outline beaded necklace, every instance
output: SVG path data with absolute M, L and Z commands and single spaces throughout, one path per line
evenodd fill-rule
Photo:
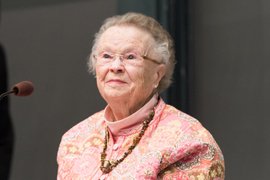
M 136 146 L 138 144 L 144 133 L 148 127 L 149 124 L 152 120 L 155 114 L 155 112 L 154 110 L 156 106 L 155 105 L 152 111 L 151 109 L 151 111 L 147 118 L 143 123 L 143 126 L 141 131 L 138 136 L 134 139 L 132 144 L 128 149 L 122 156 L 121 158 L 114 161 L 106 159 L 104 158 L 108 155 L 106 153 L 107 145 L 109 138 L 109 134 L 108 127 L 106 127 L 105 138 L 103 151 L 101 154 L 101 165 L 100 169 L 106 174 L 110 172 L 128 156 Z

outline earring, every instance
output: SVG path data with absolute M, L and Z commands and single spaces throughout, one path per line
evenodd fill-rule
M 154 85 L 154 88 L 157 88 L 157 85 Z

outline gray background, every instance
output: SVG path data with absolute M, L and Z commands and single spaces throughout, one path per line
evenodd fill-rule
M 75 124 L 92 114 L 104 108 L 106 104 L 99 94 L 96 85 L 94 77 L 88 73 L 86 65 L 87 57 L 90 53 L 93 37 L 104 19 L 119 12 L 128 5 L 120 5 L 124 1 L 110 0 L 24 0 L 2 0 L 2 13 L 0 33 L 0 41 L 4 46 L 7 54 L 9 75 L 9 87 L 23 80 L 30 80 L 35 86 L 35 92 L 30 96 L 26 98 L 11 97 L 11 114 L 16 134 L 16 139 L 11 178 L 13 180 L 23 180 L 36 179 L 40 180 L 55 179 L 57 171 L 56 156 L 57 150 L 62 134 Z M 212 0 L 204 1 L 190 1 L 190 80 L 191 115 L 199 119 L 202 123 L 214 136 L 221 148 L 225 156 L 226 170 L 226 179 L 237 180 L 269 179 L 270 175 L 269 155 L 270 149 L 269 130 L 270 84 L 270 51 L 270 1 L 264 0 L 230 0 L 224 1 Z M 150 13 L 154 12 L 153 1 L 137 1 L 133 2 L 135 10 Z
M 242 180 L 269 179 L 270 175 L 270 167 L 269 163 L 270 157 L 270 134 L 269 130 L 270 124 L 269 118 L 270 102 L 270 7 L 270 1 L 264 0 L 234 0 L 218 1 L 212 0 L 210 1 L 194 1 L 193 12 L 193 47 L 191 51 L 193 56 L 194 64 L 194 73 L 192 114 L 201 121 L 206 128 L 208 128 L 218 142 L 225 156 L 226 171 L 226 179 L 231 180 Z
M 106 104 L 99 94 L 96 85 L 95 78 L 87 72 L 87 57 L 90 53 L 94 35 L 98 30 L 103 20 L 108 17 L 116 14 L 116 1 L 108 0 L 94 0 L 90 1 L 49 4 L 40 6 L 19 8 L 3 11 L 0 34 L 1 42 L 4 46 L 7 54 L 10 86 L 24 80 L 31 81 L 35 87 L 34 93 L 28 97 L 11 97 L 11 115 L 15 129 L 16 137 L 15 152 L 13 162 L 11 180 L 43 180 L 56 179 L 57 168 L 56 159 L 56 155 L 61 136 L 71 127 L 95 112 L 102 110 Z

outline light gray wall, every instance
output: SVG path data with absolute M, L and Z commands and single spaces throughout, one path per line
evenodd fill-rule
M 270 133 L 269 129 L 270 125 L 269 117 L 270 103 L 270 13 L 270 1 L 264 0 L 232 0 L 220 1 L 213 0 L 209 1 L 193 1 L 193 22 L 192 26 L 193 32 L 193 43 L 192 54 L 194 63 L 193 76 L 194 74 L 193 91 L 192 114 L 202 122 L 205 127 L 209 129 L 219 144 L 225 156 L 226 172 L 226 179 L 231 180 L 242 180 L 269 179 L 270 175 L 270 166 L 269 162 L 270 158 L 270 140 L 269 142 Z
M 9 79 L 9 87 L 21 81 L 26 80 L 33 82 L 35 89 L 34 93 L 28 97 L 17 97 L 11 96 L 11 114 L 16 134 L 15 152 L 13 162 L 11 180 L 41 180 L 56 179 L 57 168 L 56 159 L 56 155 L 61 136 L 71 127 L 95 112 L 99 111 L 105 107 L 105 102 L 100 96 L 96 87 L 95 78 L 87 72 L 86 61 L 87 63 L 87 57 L 90 53 L 94 34 L 98 29 L 104 19 L 115 14 L 116 14 L 116 0 L 88 0 L 90 1 L 73 2 L 53 4 L 47 4 L 43 6 L 38 6 L 6 9 L 2 13 L 2 19 L 0 31 L 0 40 L 5 48 L 8 61 Z

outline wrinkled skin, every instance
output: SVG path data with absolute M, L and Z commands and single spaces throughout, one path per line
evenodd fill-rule
M 134 113 L 150 100 L 155 90 L 154 86 L 159 84 L 159 82 L 166 72 L 166 66 L 163 64 L 156 64 L 150 61 L 145 60 L 133 66 L 124 64 L 118 56 L 111 64 L 104 64 L 97 62 L 96 67 L 96 78 L 99 91 L 105 100 L 110 106 L 113 112 L 115 121 L 120 120 Z M 124 54 L 128 52 L 133 52 L 141 55 L 145 55 L 151 58 L 159 60 L 154 50 L 155 41 L 152 36 L 146 31 L 133 26 L 122 25 L 120 26 L 114 26 L 105 31 L 101 36 L 98 47 L 98 54 L 101 53 L 108 52 L 114 54 Z

